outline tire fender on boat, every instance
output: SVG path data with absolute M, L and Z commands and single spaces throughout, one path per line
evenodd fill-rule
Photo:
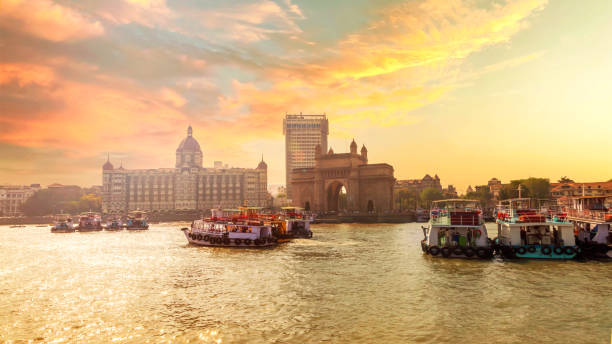
M 476 254 L 479 258 L 484 259 L 484 258 L 488 258 L 489 254 L 489 250 L 485 248 L 481 247 L 476 249 Z
M 535 253 L 537 251 L 535 246 L 531 245 L 529 247 L 528 245 L 527 251 L 531 253 Z
M 522 255 L 526 253 L 527 252 L 526 248 L 521 246 L 522 247 L 518 247 L 517 249 L 517 253 Z
M 433 256 L 437 256 L 440 252 L 440 248 L 437 246 L 431 246 L 428 250 L 429 254 L 431 254 Z
M 570 255 L 574 254 L 575 252 L 574 248 L 572 247 L 565 247 L 564 250 L 565 254 Z
M 453 254 L 456 255 L 464 255 L 465 253 L 464 249 L 461 247 L 457 247 L 453 249 Z
M 464 251 L 465 256 L 468 257 L 473 257 L 475 253 L 476 253 L 474 249 L 470 247 L 466 247 Z
M 553 250 L 555 254 L 559 255 L 563 254 L 563 248 L 561 247 L 555 247 Z
M 550 247 L 546 246 L 543 246 L 540 251 L 542 254 L 546 255 L 550 255 L 552 251 Z
M 448 257 L 450 256 L 452 252 L 450 248 L 448 247 L 443 247 L 441 250 L 442 256 L 444 257 Z

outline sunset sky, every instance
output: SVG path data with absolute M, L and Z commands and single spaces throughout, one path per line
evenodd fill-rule
M 148 0 L 106 1 L 0 0 L 0 184 L 60 183 L 87 186 L 101 183 L 101 167 L 108 153 L 116 167 L 122 159 L 125 168 L 173 167 L 176 149 L 190 123 L 203 150 L 205 167 L 217 159 L 236 167 L 256 167 L 262 153 L 269 166 L 269 184 L 284 184 L 284 141 L 281 122 L 286 113 L 326 113 L 330 123 L 330 146 L 337 152 L 347 151 L 352 138 L 368 147 L 370 163 L 385 162 L 394 166 L 396 179 L 421 178 L 427 173 L 440 175 L 443 185 L 454 184 L 462 193 L 468 185 L 483 184 L 493 176 L 504 181 L 532 176 L 556 179 L 566 175 L 578 181 L 596 181 L 612 179 L 612 3 L 608 0 L 572 1 L 519 0 L 515 1 L 453 0 L 372 1 L 358 0 L 196 1 Z

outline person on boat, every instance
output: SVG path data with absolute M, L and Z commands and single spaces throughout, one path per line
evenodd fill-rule
M 459 235 L 458 231 L 455 231 L 453 234 L 452 238 L 453 244 L 453 246 L 458 246 L 459 244 L 460 235 Z
M 468 246 L 472 246 L 472 230 L 470 229 L 468 229 L 466 236 L 467 236 L 467 240 Z
M 521 245 L 525 245 L 527 240 L 527 238 L 526 240 L 527 235 L 526 231 L 524 227 L 521 227 L 520 231 Z

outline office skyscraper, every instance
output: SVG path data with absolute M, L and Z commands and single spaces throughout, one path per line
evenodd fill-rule
M 298 168 L 309 168 L 314 167 L 315 159 L 315 149 L 316 145 L 320 144 L 323 152 L 327 152 L 327 139 L 329 131 L 328 126 L 328 121 L 325 114 L 321 115 L 291 115 L 287 114 L 283 124 L 283 132 L 285 136 L 286 170 L 286 182 L 287 198 L 292 200 L 291 179 L 291 170 Z

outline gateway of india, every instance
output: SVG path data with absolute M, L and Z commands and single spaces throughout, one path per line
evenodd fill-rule
M 122 213 L 133 210 L 154 211 L 205 211 L 216 207 L 233 208 L 245 204 L 264 207 L 268 205 L 269 197 L 267 190 L 267 164 L 262 160 L 255 169 L 241 168 L 224 168 L 216 164 L 215 168 L 203 168 L 203 152 L 198 142 L 193 136 L 193 127 L 189 126 L 186 137 L 180 143 L 176 151 L 176 163 L 174 168 L 128 170 L 122 167 L 114 168 L 109 158 L 102 168 L 103 176 L 102 209 L 103 213 Z

